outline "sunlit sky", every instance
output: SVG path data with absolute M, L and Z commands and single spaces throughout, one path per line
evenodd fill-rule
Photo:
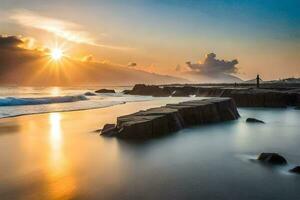
M 196 1 L 188 0 L 110 0 L 87 0 L 83 1 L 75 0 L 53 0 L 49 1 L 33 0 L 0 0 L 0 34 L 17 35 L 33 38 L 36 45 L 51 47 L 54 41 L 66 44 L 70 56 L 81 58 L 90 56 L 99 61 L 107 61 L 121 65 L 126 65 L 130 63 L 137 63 L 138 69 L 163 74 L 180 76 L 180 71 L 174 69 L 178 66 L 184 66 L 187 61 L 194 63 L 203 60 L 208 53 L 215 53 L 217 58 L 227 60 L 238 59 L 236 76 L 246 80 L 254 78 L 258 72 L 265 80 L 300 76 L 300 0 L 294 0 L 251 0 L 222 0 L 200 0 Z

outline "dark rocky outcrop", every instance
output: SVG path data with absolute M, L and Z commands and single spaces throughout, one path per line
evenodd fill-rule
M 181 87 L 173 88 L 172 91 L 172 96 L 175 97 L 187 97 L 191 95 L 195 95 L 197 91 L 197 88 L 188 86 L 183 86 L 185 87 Z
M 177 96 L 184 97 L 192 95 L 207 97 L 229 97 L 234 99 L 238 107 L 279 107 L 296 106 L 300 106 L 300 89 L 286 90 L 265 89 L 255 88 L 249 88 L 241 87 L 242 88 L 233 87 L 229 88 L 217 86 L 219 87 L 195 87 L 187 85 L 181 86 L 169 86 L 161 87 L 154 85 L 150 85 L 138 84 L 131 90 L 126 91 L 126 94 L 141 95 L 148 95 L 157 97 L 170 96 Z
M 135 95 L 142 95 L 158 97 L 170 96 L 171 94 L 169 90 L 163 90 L 165 89 L 158 87 L 160 86 L 152 85 L 138 84 L 134 86 L 132 90 L 128 91 L 126 91 L 126 94 Z
M 287 163 L 286 159 L 282 156 L 276 153 L 261 153 L 258 158 L 259 161 L 269 164 L 276 165 L 283 165 L 287 164 Z
M 101 129 L 101 134 L 104 136 L 113 136 L 115 133 L 115 124 L 105 124 L 102 130 Z
M 264 121 L 253 118 L 247 118 L 246 121 L 248 123 L 264 123 L 262 124 L 266 123 Z
M 292 173 L 300 174 L 300 166 L 297 166 L 293 168 L 288 171 Z
M 83 94 L 86 96 L 96 96 L 96 94 L 92 92 L 87 92 Z
M 97 93 L 115 93 L 115 90 L 111 89 L 100 89 L 95 91 Z
M 237 119 L 239 116 L 236 106 L 233 100 L 229 98 L 213 98 L 211 99 L 199 100 L 183 102 L 176 104 L 168 104 L 165 106 L 156 108 L 152 108 L 144 111 L 140 111 L 129 115 L 118 117 L 116 126 L 110 125 L 108 130 L 109 134 L 107 134 L 105 126 L 100 135 L 111 136 L 115 136 L 120 138 L 143 139 L 161 136 L 181 129 L 185 127 L 210 123 Z

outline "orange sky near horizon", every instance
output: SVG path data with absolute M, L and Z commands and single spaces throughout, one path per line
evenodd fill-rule
M 105 3 L 98 5 L 99 14 L 95 14 L 95 9 L 88 4 L 80 8 L 75 0 L 73 7 L 68 7 L 64 4 L 51 4 L 48 10 L 42 9 L 37 11 L 36 7 L 43 7 L 42 3 L 38 4 L 34 0 L 31 5 L 16 8 L 7 1 L 3 3 L 3 8 L 10 8 L 2 12 L 3 17 L 0 23 L 0 34 L 20 35 L 24 38 L 30 38 L 26 42 L 26 48 L 33 49 L 54 49 L 56 44 L 62 47 L 65 56 L 78 60 L 85 60 L 111 63 L 125 67 L 130 63 L 137 63 L 132 68 L 160 74 L 183 77 L 182 71 L 189 70 L 186 64 L 187 60 L 193 63 L 204 63 L 205 55 L 212 52 L 216 54 L 216 59 L 228 61 L 238 59 L 237 69 L 232 74 L 245 80 L 252 79 L 258 74 L 265 80 L 300 76 L 300 58 L 299 54 L 300 46 L 298 37 L 285 39 L 289 33 L 282 33 L 283 37 L 267 35 L 268 30 L 260 29 L 255 30 L 251 23 L 248 34 L 241 29 L 232 33 L 229 26 L 224 28 L 219 24 L 211 24 L 210 19 L 205 20 L 208 16 L 203 15 L 203 19 L 197 19 L 193 22 L 185 21 L 192 16 L 185 13 L 184 7 L 170 7 L 167 13 L 163 13 L 164 9 L 159 10 L 155 13 L 148 13 L 141 15 L 145 5 L 121 5 Z M 199 24 L 200 29 L 189 30 L 195 23 Z M 117 14 L 113 16 L 106 11 L 106 7 Z M 179 15 L 184 19 L 176 18 L 176 11 L 181 11 Z M 231 19 L 236 25 L 241 23 L 236 19 Z M 123 8 L 130 9 L 124 13 L 120 12 Z M 179 21 L 170 21 L 173 17 Z M 128 19 L 121 18 L 127 14 Z M 147 15 L 154 18 L 146 19 Z M 228 23 L 224 17 L 224 23 Z M 278 22 L 278 26 L 284 26 Z M 53 12 L 56 8 L 58 12 Z M 297 32 L 299 27 L 295 27 Z M 143 17 L 137 20 L 139 16 Z M 228 71 L 223 73 L 232 73 Z

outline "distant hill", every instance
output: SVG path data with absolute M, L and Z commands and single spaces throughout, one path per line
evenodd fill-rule
M 145 71 L 137 70 L 131 68 L 110 63 L 81 61 L 66 57 L 62 61 L 56 62 L 50 62 L 50 58 L 37 51 L 31 50 L 27 50 L 16 47 L 12 48 L 0 48 L 0 84 L 5 85 L 22 85 L 45 86 L 51 86 L 55 85 L 62 86 L 85 85 L 133 85 L 137 83 L 155 84 L 188 83 L 186 79 L 146 72 Z
M 243 82 L 243 80 L 233 75 L 228 74 L 224 74 L 210 75 L 206 75 L 199 73 L 191 71 L 189 72 L 184 72 L 183 77 L 190 80 L 191 82 L 198 83 L 239 83 Z

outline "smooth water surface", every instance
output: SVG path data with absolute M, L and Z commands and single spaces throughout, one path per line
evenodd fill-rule
M 93 110 L 71 112 L 43 114 L 4 119 L 0 119 L 0 199 L 206 199 L 246 199 L 295 200 L 300 199 L 300 176 L 288 173 L 288 168 L 300 164 L 300 153 L 299 149 L 300 137 L 300 111 L 291 109 L 238 109 L 242 117 L 238 120 L 217 124 L 185 129 L 165 137 L 144 142 L 130 142 L 113 138 L 103 138 L 93 131 L 101 127 L 108 122 L 114 122 L 117 116 L 142 109 L 165 104 L 170 100 L 156 100 L 144 102 L 138 102 Z M 261 152 L 277 152 L 283 155 L 289 161 L 289 166 L 281 168 L 275 168 L 262 165 L 252 160 Z M 248 124 L 244 122 L 247 117 L 254 117 L 264 120 L 267 124 Z

